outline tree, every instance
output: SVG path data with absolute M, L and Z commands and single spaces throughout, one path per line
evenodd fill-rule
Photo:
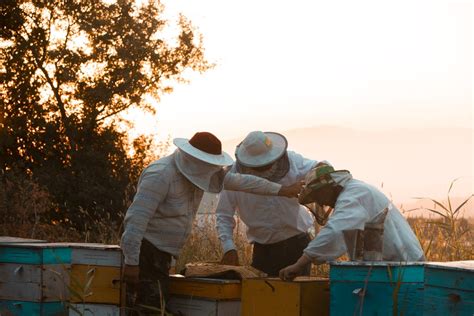
M 150 148 L 152 140 L 142 137 L 134 142 L 135 151 L 142 155 L 130 157 L 126 132 L 119 130 L 118 114 L 134 106 L 152 114 L 156 110 L 146 102 L 146 96 L 160 97 L 163 93 L 170 92 L 172 83 L 185 81 L 184 73 L 189 70 L 203 72 L 211 66 L 204 56 L 201 38 L 186 18 L 181 16 L 175 26 L 178 36 L 169 38 L 168 21 L 161 18 L 164 8 L 159 1 L 150 1 L 144 4 L 123 0 L 112 1 L 74 0 L 51 1 L 47 0 L 15 1 L 7 0 L 2 2 L 0 13 L 0 166 L 2 174 L 18 168 L 32 177 L 54 197 L 57 205 L 49 214 L 57 220 L 71 220 L 77 225 L 83 225 L 90 219 L 109 213 L 115 217 L 126 208 L 127 189 L 136 179 L 144 163 L 145 151 Z

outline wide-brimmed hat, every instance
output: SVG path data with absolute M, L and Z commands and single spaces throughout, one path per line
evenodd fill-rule
M 235 154 L 238 162 L 242 165 L 248 167 L 260 167 L 271 164 L 283 156 L 286 152 L 288 143 L 285 137 L 279 133 L 271 132 L 253 131 L 247 135 L 247 137 L 237 146 Z
M 183 138 L 175 138 L 173 142 L 179 149 L 192 156 L 200 160 L 213 165 L 224 166 L 229 166 L 233 164 L 233 160 L 231 156 L 222 150 L 222 145 L 220 140 L 214 135 L 208 132 L 197 132 L 190 140 Z
M 299 202 L 302 204 L 306 204 L 314 202 L 314 198 L 313 196 L 314 192 L 323 187 L 328 186 L 333 186 L 344 183 L 352 178 L 348 170 L 336 170 L 330 165 L 324 163 L 318 165 L 312 169 L 310 171 L 306 176 L 305 181 L 305 186 L 302 193 L 299 196 Z M 339 181 L 334 180 L 334 175 L 338 175 Z

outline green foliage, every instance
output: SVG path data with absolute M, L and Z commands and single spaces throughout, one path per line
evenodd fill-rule
M 132 1 L 120 0 L 112 2 L 74 0 L 58 1 L 41 0 L 21 1 L 6 0 L 1 3 L 0 19 L 0 169 L 5 177 L 15 169 L 28 175 L 51 195 L 53 200 L 48 211 L 49 221 L 68 222 L 81 229 L 95 219 L 109 216 L 111 221 L 119 221 L 127 206 L 139 173 L 150 158 L 156 145 L 150 137 L 140 137 L 130 144 L 126 133 L 119 128 L 125 122 L 117 116 L 127 109 L 138 108 L 152 114 L 155 110 L 146 100 L 146 95 L 158 98 L 164 93 L 171 91 L 170 83 L 184 81 L 183 73 L 189 70 L 204 71 L 211 66 L 204 58 L 201 40 L 187 19 L 181 16 L 176 26 L 179 34 L 173 40 L 165 29 L 168 22 L 162 18 L 164 7 L 157 1 L 151 1 L 139 6 Z M 132 157 L 129 153 L 131 149 L 137 154 Z

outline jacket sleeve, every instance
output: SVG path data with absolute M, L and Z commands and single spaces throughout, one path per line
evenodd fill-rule
M 235 221 L 234 217 L 235 211 L 235 203 L 233 203 L 233 192 L 221 191 L 220 197 L 218 205 L 216 211 L 216 226 L 223 250 L 224 253 L 228 251 L 236 248 L 233 239 L 233 231 L 235 227 Z
M 157 166 L 149 166 L 143 172 L 139 180 L 138 187 L 132 203 L 128 209 L 124 221 L 124 232 L 121 239 L 121 246 L 125 260 L 125 264 L 130 265 L 139 265 L 139 260 L 140 248 L 142 240 L 147 228 L 149 220 L 153 217 L 161 202 L 166 198 L 169 188 L 169 176 L 166 176 L 165 171 Z
M 324 163 L 330 165 L 331 165 L 328 161 L 324 160 L 322 161 L 318 161 L 306 158 L 303 156 L 295 152 L 291 151 L 288 152 L 290 158 L 294 163 L 296 167 L 298 176 L 298 181 L 304 180 L 306 176 L 316 165 L 320 163 Z
M 277 195 L 281 188 L 281 185 L 256 176 L 250 175 L 231 172 L 227 172 L 224 179 L 224 189 L 232 191 L 238 191 L 256 194 L 263 195 Z
M 365 208 L 361 205 L 357 199 L 347 199 L 340 201 L 338 200 L 333 214 L 329 219 L 327 223 L 320 231 L 316 237 L 312 240 L 304 251 L 304 253 L 312 259 L 314 263 L 319 264 L 336 259 L 345 253 L 346 249 L 343 232 L 344 230 L 363 229 L 366 222 L 368 221 L 369 217 L 368 213 Z

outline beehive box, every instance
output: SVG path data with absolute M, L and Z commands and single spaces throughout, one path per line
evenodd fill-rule
M 330 264 L 330 305 L 331 315 L 421 315 L 423 310 L 424 265 L 420 263 L 371 262 L 335 262 Z
M 228 280 L 205 278 L 192 278 L 174 277 L 170 277 L 169 289 L 170 297 L 167 303 L 167 308 L 173 313 L 189 316 L 236 316 L 240 315 L 241 282 L 237 280 Z
M 12 241 L 0 243 L 0 300 L 5 300 L 2 305 L 15 315 L 23 310 L 39 312 L 39 315 L 46 315 L 50 309 L 54 311 L 61 307 L 64 314 L 66 305 L 73 303 L 91 303 L 114 304 L 110 308 L 105 305 L 99 308 L 119 309 L 121 301 L 121 285 L 120 276 L 122 262 L 120 248 L 112 245 L 73 243 L 27 243 Z M 69 303 L 57 305 L 40 303 L 57 301 L 67 302 Z M 40 304 L 32 304 L 28 302 L 36 302 Z M 91 305 L 89 309 L 97 308 Z
M 67 288 L 70 267 L 71 255 L 70 249 L 64 246 L 58 245 L 52 245 L 45 243 L 10 243 L 10 244 L 0 244 L 0 300 L 24 301 L 33 302 L 50 302 L 67 300 L 69 292 Z
M 303 316 L 310 315 L 329 315 L 329 283 L 328 279 L 304 277 L 299 277 L 292 281 L 285 281 L 275 278 L 264 278 L 246 279 L 242 281 L 242 315 L 248 316 L 271 315 L 294 316 L 299 315 Z
M 463 315 L 470 316 L 474 315 L 474 261 L 459 261 L 455 262 L 430 263 L 425 265 L 425 281 L 424 304 L 424 315 Z
M 86 243 L 63 243 L 71 249 L 70 294 L 70 299 L 71 303 L 95 303 L 120 305 L 121 301 L 121 275 L 122 257 L 120 247 L 116 245 L 110 245 Z

